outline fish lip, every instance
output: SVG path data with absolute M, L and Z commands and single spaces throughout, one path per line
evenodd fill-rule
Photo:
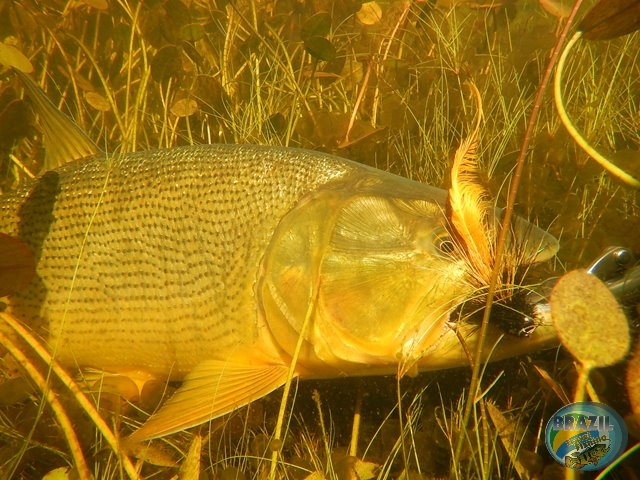
M 551 291 L 558 279 L 554 277 L 541 283 L 538 287 L 531 290 L 526 294 L 525 301 L 526 306 L 524 310 L 528 313 L 521 313 L 521 317 L 518 326 L 519 330 L 505 330 L 505 333 L 517 337 L 526 338 L 531 336 L 539 327 L 549 327 L 554 328 L 553 323 L 551 307 L 549 299 Z
M 527 293 L 525 301 L 528 306 L 529 315 L 525 315 L 525 321 L 528 320 L 531 327 L 531 331 L 521 336 L 529 336 L 537 327 L 553 327 L 552 312 L 550 302 L 551 291 L 559 279 L 559 277 L 550 277 L 542 282 Z
M 422 359 L 432 354 L 440 348 L 442 340 L 450 333 L 454 331 L 449 320 L 450 314 L 447 313 L 439 318 L 423 323 L 431 325 L 427 328 L 422 328 L 420 332 L 405 339 L 398 355 L 398 361 L 397 378 L 402 378 L 406 376 L 414 377 L 419 371 L 419 364 Z
M 534 329 L 540 327 L 553 327 L 552 315 L 551 310 L 551 306 L 547 301 L 538 303 L 533 306 L 533 312 L 531 320 L 533 321 Z

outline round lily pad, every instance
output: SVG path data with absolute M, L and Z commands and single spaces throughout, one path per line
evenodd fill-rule
M 561 278 L 552 290 L 550 302 L 553 322 L 563 345 L 584 365 L 590 368 L 609 366 L 621 361 L 627 354 L 630 344 L 630 337 L 628 321 L 616 299 L 605 284 L 596 277 L 583 270 L 576 270 L 568 273 Z
M 306 20 L 302 26 L 300 34 L 302 39 L 305 41 L 310 38 L 315 36 L 322 37 L 326 36 L 330 32 L 331 26 L 331 17 L 329 13 L 325 12 L 318 12 Z
M 356 17 L 361 24 L 370 26 L 380 23 L 382 16 L 382 10 L 378 3 L 373 1 L 363 3 L 359 11 L 356 13 Z
M 307 52 L 313 57 L 319 60 L 328 61 L 335 59 L 337 52 L 333 44 L 326 38 L 318 36 L 313 36 L 304 40 L 304 45 Z

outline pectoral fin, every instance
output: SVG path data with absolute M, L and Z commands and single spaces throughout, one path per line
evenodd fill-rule
M 285 364 L 259 365 L 242 364 L 217 360 L 209 360 L 201 363 L 187 375 L 182 385 L 158 412 L 154 413 L 143 426 L 128 437 L 127 442 L 136 443 L 177 432 L 205 422 L 230 412 L 266 395 L 284 384 L 288 373 L 288 368 Z

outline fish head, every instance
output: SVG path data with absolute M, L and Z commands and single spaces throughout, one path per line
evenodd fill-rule
M 496 292 L 483 345 L 482 362 L 495 361 L 553 347 L 558 345 L 557 333 L 552 321 L 550 308 L 546 296 L 550 291 L 550 283 L 527 284 L 519 273 L 526 272 L 532 265 L 549 261 L 555 256 L 559 248 L 559 241 L 548 232 L 519 216 L 513 215 L 505 236 L 505 244 Z M 466 249 L 456 238 L 454 227 L 448 222 L 447 227 L 452 239 L 451 257 L 465 259 L 465 280 L 473 286 L 473 292 L 468 295 L 450 311 L 441 337 L 437 343 L 421 342 L 418 336 L 406 350 L 399 367 L 399 374 L 469 365 L 470 359 L 469 355 L 477 352 L 480 328 L 483 319 L 490 276 L 493 268 L 493 262 L 484 270 L 485 276 L 479 275 L 476 266 L 469 262 Z M 504 209 L 492 208 L 488 214 L 488 229 L 487 236 L 494 248 L 504 217 Z
M 257 293 L 262 314 L 275 341 L 285 353 L 293 355 L 300 338 L 299 373 L 304 376 L 321 377 L 412 372 L 415 366 L 424 364 L 423 359 L 438 359 L 426 368 L 447 368 L 465 364 L 464 348 L 456 338 L 450 319 L 452 312 L 460 305 L 478 296 L 478 286 L 470 279 L 468 259 L 458 254 L 445 211 L 446 191 L 375 170 L 365 170 L 313 192 L 304 199 L 281 220 L 264 258 Z M 510 244 L 525 248 L 524 259 L 548 259 L 554 252 L 555 239 L 524 220 L 516 220 Z M 465 327 L 467 332 L 474 338 L 474 330 Z

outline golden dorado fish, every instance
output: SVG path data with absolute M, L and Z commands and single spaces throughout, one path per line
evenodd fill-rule
M 62 154 L 87 157 L 49 171 L 17 193 L 0 197 L 0 232 L 16 237 L 29 246 L 37 261 L 37 278 L 8 299 L 9 312 L 41 334 L 58 361 L 69 368 L 93 368 L 143 381 L 152 378 L 184 382 L 169 402 L 132 436 L 136 441 L 157 437 L 205 422 L 261 397 L 284 384 L 298 339 L 305 339 L 294 371 L 302 379 L 415 372 L 466 365 L 468 360 L 454 330 L 456 326 L 470 348 L 475 348 L 477 324 L 450 317 L 455 308 L 483 294 L 476 269 L 460 239 L 465 236 L 447 214 L 448 192 L 328 154 L 299 149 L 246 145 L 202 145 L 108 156 L 76 134 L 76 127 L 40 104 L 49 133 L 64 132 Z M 520 218 L 514 219 L 507 257 L 526 265 L 551 258 L 558 248 L 554 237 Z M 554 340 L 553 328 L 541 325 L 529 338 L 514 337 L 497 345 L 492 358 L 503 358 L 539 348 Z M 499 211 L 491 208 L 484 228 L 495 230 Z M 491 325 L 487 342 L 490 349 L 504 331 Z

